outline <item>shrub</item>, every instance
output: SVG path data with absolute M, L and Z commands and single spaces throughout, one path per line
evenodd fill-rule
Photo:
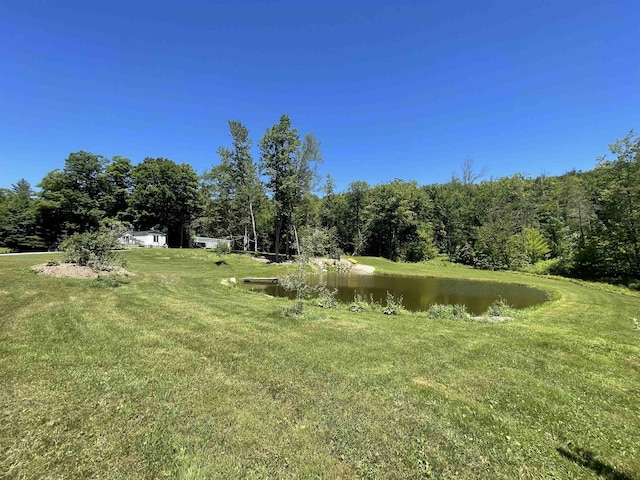
M 540 275 L 548 275 L 555 274 L 560 269 L 561 261 L 558 257 L 553 259 L 539 261 L 532 265 L 525 266 L 522 271 L 533 274 Z
M 451 305 L 433 304 L 427 312 L 427 317 L 433 319 L 450 319 L 465 320 L 470 318 L 470 316 L 466 309 L 466 306 L 461 304 Z
M 383 308 L 382 313 L 386 315 L 396 315 L 400 313 L 403 309 L 402 301 L 404 300 L 402 296 L 396 298 L 389 292 L 387 292 L 386 302 L 386 306 Z
M 118 245 L 116 238 L 112 230 L 106 228 L 102 228 L 95 232 L 76 234 L 66 239 L 62 244 L 62 248 L 65 252 L 64 257 L 66 262 L 75 263 L 82 266 L 88 266 L 97 270 L 102 270 L 115 265 L 119 257 L 117 253 L 113 251 Z
M 349 304 L 349 311 L 357 313 L 362 311 L 368 306 L 366 300 L 360 295 L 356 293 L 354 293 L 354 297 L 353 301 Z
M 338 289 L 330 290 L 324 286 L 323 286 L 318 289 L 317 305 L 322 308 L 337 308 L 337 302 L 336 297 Z
M 434 242 L 433 230 L 430 224 L 425 224 L 418 228 L 416 233 L 416 237 L 402 249 L 401 258 L 408 262 L 420 262 L 432 259 L 438 254 L 438 250 Z
M 231 251 L 229 245 L 225 242 L 218 242 L 214 250 L 217 255 L 222 255 L 229 254 Z
M 633 282 L 629 282 L 628 287 L 630 289 L 640 291 L 640 281 L 631 281 Z
M 502 299 L 499 299 L 492 303 L 492 304 L 488 309 L 485 314 L 486 316 L 497 317 L 506 317 L 513 316 L 514 312 L 514 309 Z
M 331 230 L 316 228 L 314 229 L 305 229 L 301 230 L 299 238 L 299 249 L 295 264 L 295 269 L 293 273 L 281 278 L 279 282 L 282 287 L 287 291 L 295 291 L 296 296 L 295 300 L 296 304 L 295 307 L 285 309 L 285 316 L 300 315 L 303 313 L 303 300 L 309 297 L 314 290 L 307 281 L 306 274 L 307 265 L 311 256 L 330 250 L 330 242 Z

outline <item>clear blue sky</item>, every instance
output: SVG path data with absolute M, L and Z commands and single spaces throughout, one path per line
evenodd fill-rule
M 467 157 L 479 168 L 486 165 L 489 176 L 559 174 L 572 169 L 593 169 L 597 156 L 607 153 L 608 144 L 640 127 L 640 5 L 637 0 L 435 1 L 168 1 L 86 2 L 21 0 L 0 2 L 0 187 L 8 187 L 23 177 L 35 186 L 49 170 L 62 167 L 69 152 L 84 150 L 108 156 L 123 155 L 137 163 L 149 155 L 191 164 L 199 174 L 217 162 L 217 147 L 230 144 L 227 119 L 239 119 L 250 129 L 257 161 L 259 137 L 286 112 L 301 134 L 312 132 L 321 140 L 325 160 L 320 173 L 332 173 L 339 191 L 356 179 L 376 184 L 398 178 L 426 183 L 447 182 Z

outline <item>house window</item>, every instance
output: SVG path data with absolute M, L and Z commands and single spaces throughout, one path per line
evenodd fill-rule
M 159 235 L 154 235 L 153 238 L 153 242 L 155 243 L 159 243 Z

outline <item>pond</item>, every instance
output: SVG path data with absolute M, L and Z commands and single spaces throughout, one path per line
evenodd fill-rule
M 340 273 L 328 273 L 320 275 L 309 275 L 309 282 L 314 285 L 321 285 L 325 283 L 330 290 L 337 289 L 337 297 L 340 302 L 350 303 L 356 293 L 368 300 L 372 296 L 375 301 L 385 305 L 387 291 L 396 297 L 403 296 L 403 306 L 409 311 L 427 311 L 432 304 L 464 304 L 470 314 L 479 315 L 485 312 L 493 302 L 501 299 L 514 308 L 525 308 L 541 304 L 547 300 L 547 294 L 543 291 L 522 285 L 496 282 L 441 278 L 380 275 L 359 275 Z M 242 284 L 246 288 L 262 291 L 270 295 L 295 297 L 295 293 L 286 291 L 276 284 Z

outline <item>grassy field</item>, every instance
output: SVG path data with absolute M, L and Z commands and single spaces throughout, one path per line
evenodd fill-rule
M 483 279 L 530 284 L 547 290 L 556 298 L 515 321 L 492 323 L 429 319 L 423 314 L 383 315 L 377 311 L 356 313 L 305 306 L 305 317 L 285 317 L 282 313 L 287 301 L 220 284 L 222 279 L 283 274 L 282 267 L 262 265 L 246 257 L 230 256 L 218 267 L 213 253 L 187 250 L 149 250 L 124 253 L 135 276 L 120 281 L 56 279 L 34 275 L 28 266 L 55 258 L 44 256 L 0 257 L 0 478 L 464 478 L 499 479 L 530 478 L 640 479 L 640 333 L 632 320 L 640 317 L 640 297 L 622 289 L 530 275 L 478 271 L 438 261 L 419 265 L 394 264 L 380 259 L 358 258 L 359 263 L 375 265 L 379 272 Z

